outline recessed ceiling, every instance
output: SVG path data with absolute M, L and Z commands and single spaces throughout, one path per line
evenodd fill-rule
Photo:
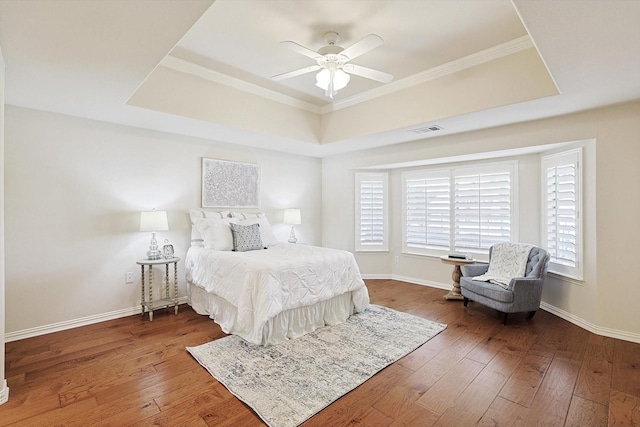
M 338 45 L 346 48 L 371 33 L 381 36 L 384 41 L 383 45 L 357 58 L 354 63 L 390 73 L 398 80 L 527 35 L 526 31 L 511 3 L 503 0 L 465 1 L 398 1 L 378 0 L 356 1 L 334 0 L 310 1 L 288 0 L 217 0 L 180 42 L 171 55 L 192 59 L 194 63 L 226 73 L 241 71 L 244 77 L 277 90 L 280 85 L 314 98 L 318 105 L 331 102 L 316 85 L 314 73 L 289 79 L 276 84 L 268 84 L 271 76 L 315 64 L 313 60 L 295 53 L 279 45 L 281 41 L 293 41 L 315 51 L 325 45 L 323 37 L 326 32 L 335 31 L 341 36 Z M 341 90 L 335 100 L 340 100 L 380 86 L 380 83 L 354 76 L 345 89 Z
M 480 0 L 190 0 L 118 1 L 96 0 L 0 0 L 0 45 L 6 66 L 6 104 L 221 141 L 314 156 L 321 156 L 536 119 L 640 99 L 640 1 Z M 340 32 L 340 44 L 346 48 L 372 32 L 382 37 L 385 44 L 355 59 L 354 63 L 394 74 L 394 82 L 382 84 L 355 76 L 332 101 L 314 84 L 314 73 L 279 82 L 271 81 L 270 76 L 313 64 L 311 59 L 279 46 L 279 41 L 290 40 L 317 51 L 324 43 L 322 35 L 328 31 Z M 410 131 L 439 124 L 444 130 L 427 133 Z

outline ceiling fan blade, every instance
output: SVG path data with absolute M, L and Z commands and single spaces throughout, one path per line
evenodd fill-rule
M 280 45 L 288 48 L 296 52 L 311 58 L 315 60 L 316 59 L 323 56 L 316 52 L 309 49 L 303 46 L 291 41 L 281 41 Z
M 379 36 L 374 34 L 370 34 L 365 37 L 359 41 L 342 51 L 341 54 L 345 56 L 351 60 L 375 48 L 380 46 L 384 43 L 382 38 Z
M 312 65 L 314 66 L 311 66 L 296 70 L 281 74 L 277 75 L 271 77 L 272 80 L 277 81 L 283 80 L 286 79 L 311 72 L 315 71 L 320 69 L 321 67 L 317 65 Z
M 363 77 L 383 83 L 388 83 L 392 81 L 394 77 L 390 74 L 377 70 L 353 64 L 346 64 L 343 68 L 345 72 Z

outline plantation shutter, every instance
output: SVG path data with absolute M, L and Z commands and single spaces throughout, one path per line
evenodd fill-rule
M 406 212 L 406 246 L 448 250 L 450 243 L 450 179 L 448 174 L 430 175 L 405 180 Z
M 580 203 L 580 183 L 579 164 L 580 152 L 572 152 L 543 158 L 543 165 L 545 200 L 545 227 L 544 231 L 547 249 L 550 256 L 550 270 L 576 277 L 581 277 L 579 262 L 581 252 L 580 241 L 580 224 L 579 219 Z
M 454 175 L 454 216 L 455 220 L 454 229 L 454 246 L 456 251 L 465 252 L 471 251 L 487 253 L 490 246 L 496 243 L 510 241 L 512 233 L 511 219 L 512 211 L 512 172 L 508 170 L 485 172 L 476 172 L 461 170 L 455 170 Z
M 386 203 L 387 174 L 378 174 L 360 173 L 356 175 L 356 181 L 358 197 L 358 203 L 356 223 L 357 232 L 356 241 L 357 250 L 369 251 L 374 250 L 387 250 L 387 221 L 386 214 L 387 210 Z

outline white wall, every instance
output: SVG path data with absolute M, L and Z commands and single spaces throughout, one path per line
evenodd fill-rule
M 559 313 L 600 333 L 640 340 L 640 321 L 635 303 L 640 297 L 640 289 L 631 279 L 633 267 L 627 264 L 628 256 L 640 253 L 640 229 L 635 224 L 640 216 L 640 198 L 636 192 L 640 182 L 640 170 L 637 166 L 640 150 L 637 138 L 640 133 L 640 103 L 636 102 L 582 113 L 532 122 L 384 147 L 323 159 L 323 242 L 325 246 L 353 250 L 354 197 L 353 174 L 356 169 L 420 160 L 587 140 L 596 141 L 587 144 L 584 157 L 584 186 L 585 279 L 582 285 L 549 277 L 545 285 L 543 301 Z M 411 279 L 418 283 L 433 284 L 449 287 L 451 269 L 436 258 L 401 255 L 401 238 L 400 171 L 391 174 L 391 252 L 378 255 L 358 254 L 357 258 L 363 274 Z M 540 242 L 538 162 L 535 155 L 519 156 L 520 190 L 520 241 Z M 400 263 L 393 263 L 395 255 L 399 257 Z
M 634 225 L 640 215 L 640 198 L 637 194 L 640 172 L 636 162 L 640 155 L 640 103 L 636 102 L 562 117 L 384 147 L 320 160 L 166 134 L 7 106 L 5 130 L 5 299 L 6 333 L 11 333 L 133 308 L 140 302 L 136 262 L 147 250 L 149 235 L 137 232 L 139 211 L 155 207 L 168 211 L 171 231 L 157 236 L 172 242 L 178 255 L 183 257 L 189 243 L 187 210 L 200 205 L 200 158 L 205 157 L 260 163 L 262 180 L 262 207 L 282 241 L 287 239 L 289 229 L 281 224 L 282 208 L 301 207 L 304 223 L 296 228 L 300 241 L 353 250 L 354 197 L 353 170 L 377 165 L 591 139 L 597 141 L 585 152 L 585 210 L 586 268 L 583 285 L 550 278 L 545 287 L 543 302 L 599 332 L 617 335 L 628 333 L 631 341 L 640 337 L 640 322 L 634 302 L 640 297 L 640 288 L 633 283 L 628 254 L 640 254 L 640 229 Z M 450 268 L 435 259 L 400 254 L 399 171 L 391 174 L 391 253 L 379 255 L 356 255 L 364 275 L 405 277 L 446 287 L 450 284 Z M 539 209 L 531 204 L 538 196 L 520 197 L 521 223 L 535 224 Z M 520 175 L 536 174 L 535 156 L 520 157 Z M 520 180 L 520 194 L 536 193 L 537 180 Z M 533 241 L 539 234 L 539 228 L 520 227 L 521 240 Z M 124 284 L 125 271 L 137 273 L 135 284 Z M 183 270 L 180 264 L 180 293 L 184 295 Z M 392 261 L 396 255 L 400 257 L 398 265 Z
M 2 165 L 2 173 L 0 173 L 0 404 L 4 403 L 8 400 L 9 392 L 5 377 L 5 255 L 4 210 L 5 206 L 4 199 L 4 115 L 5 67 L 2 52 L 0 49 L 0 165 Z
M 201 157 L 256 163 L 261 167 L 261 210 L 265 212 L 280 240 L 286 241 L 290 229 L 282 224 L 283 208 L 301 208 L 303 224 L 295 228 L 300 242 L 320 244 L 321 160 L 243 147 L 133 128 L 16 107 L 7 106 L 5 143 L 6 251 L 6 330 L 8 334 L 130 309 L 140 304 L 139 268 L 135 263 L 148 249 L 150 234 L 138 232 L 140 211 L 155 208 L 168 211 L 170 232 L 158 233 L 159 242 L 168 239 L 174 246 L 176 254 L 183 259 L 190 242 L 188 210 L 201 206 Z M 183 263 L 179 263 L 179 295 L 185 296 Z M 129 271 L 134 272 L 135 284 L 124 284 L 124 274 Z

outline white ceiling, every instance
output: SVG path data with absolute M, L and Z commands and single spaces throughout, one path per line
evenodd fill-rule
M 515 39 L 527 33 L 510 2 L 505 0 L 463 1 L 400 1 L 378 0 L 355 1 L 333 0 L 311 1 L 281 0 L 217 0 L 178 44 L 175 54 L 188 52 L 199 55 L 203 65 L 222 64 L 266 80 L 275 75 L 316 64 L 313 60 L 280 46 L 278 42 L 290 40 L 316 51 L 326 45 L 323 35 L 330 30 L 340 34 L 338 45 L 347 48 L 371 32 L 380 35 L 385 44 L 357 58 L 353 63 L 391 73 L 397 80 Z M 331 101 L 315 84 L 315 72 L 284 81 L 279 84 L 315 98 L 315 103 L 322 105 Z M 359 77 L 354 77 L 346 88 L 339 93 L 338 100 L 375 88 L 381 84 Z M 268 84 L 255 78 L 257 83 Z
M 215 120 L 207 120 L 127 105 L 128 101 L 160 65 L 175 61 L 243 83 L 248 87 L 301 103 L 321 117 L 328 112 L 409 85 L 417 76 L 481 54 L 496 48 L 527 40 L 534 44 L 561 94 L 441 118 L 437 123 L 445 128 L 441 135 L 548 117 L 640 98 L 640 1 L 626 0 L 365 0 L 207 0 L 82 0 L 0 0 L 0 43 L 6 68 L 6 104 L 20 106 L 204 138 L 319 156 L 424 138 L 429 135 L 408 133 L 404 127 L 392 128 L 326 144 L 319 140 L 310 148 L 308 143 Z M 311 59 L 279 46 L 279 41 L 292 40 L 315 51 L 324 45 L 322 35 L 329 30 L 341 33 L 340 45 L 346 48 L 371 32 L 384 38 L 384 45 L 357 58 L 354 63 L 394 74 L 395 81 L 386 86 L 357 76 L 330 102 L 314 84 L 314 73 L 279 82 L 270 81 L 270 76 L 314 64 Z

